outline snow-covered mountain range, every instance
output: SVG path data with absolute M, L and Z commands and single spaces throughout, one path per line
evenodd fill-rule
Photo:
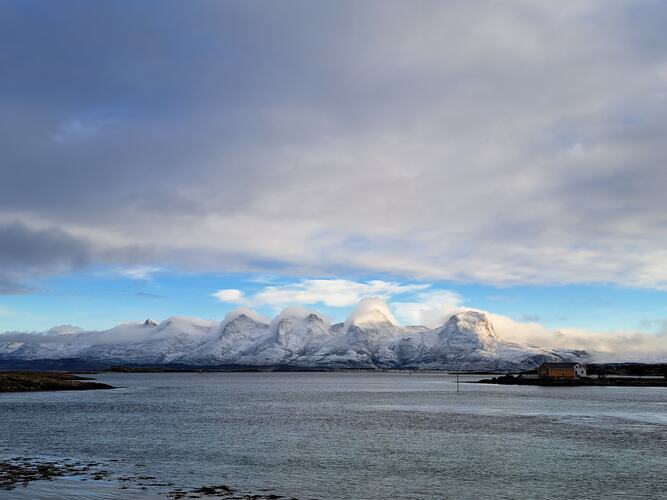
M 86 332 L 73 327 L 58 327 L 41 334 L 0 334 L 0 362 L 35 362 L 39 360 L 76 360 L 111 365 L 248 366 L 311 368 L 399 368 L 465 370 L 512 370 L 533 368 L 544 361 L 585 360 L 589 357 L 585 351 L 544 348 L 507 342 L 497 335 L 488 316 L 482 312 L 467 310 L 453 315 L 441 326 L 435 329 L 419 326 L 400 326 L 380 299 L 364 299 L 345 322 L 331 325 L 318 313 L 292 308 L 285 310 L 269 323 L 250 310 L 238 310 L 228 314 L 222 322 L 180 317 L 170 318 L 158 324 L 152 320 L 122 324 L 105 331 Z

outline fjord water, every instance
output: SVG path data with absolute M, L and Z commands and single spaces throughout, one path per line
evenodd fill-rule
M 0 394 L 0 457 L 23 456 L 91 460 L 113 460 L 120 472 L 149 474 L 187 488 L 223 483 L 254 491 L 265 488 L 279 494 L 321 499 L 456 498 L 664 498 L 667 491 L 667 390 L 663 388 L 500 386 L 464 383 L 457 394 L 454 376 L 436 374 L 360 373 L 181 373 L 100 374 L 95 378 L 120 388 L 106 391 Z M 12 498 L 34 498 L 35 491 L 48 491 L 49 484 L 0 493 Z M 69 486 L 70 494 L 86 497 L 85 483 Z

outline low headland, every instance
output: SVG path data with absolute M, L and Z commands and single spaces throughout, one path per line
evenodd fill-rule
M 661 377 L 638 377 L 618 376 L 600 377 L 596 378 L 592 377 L 566 378 L 543 378 L 535 376 L 531 374 L 507 374 L 487 379 L 481 380 L 475 383 L 506 385 L 524 385 L 558 387 L 589 386 L 618 386 L 641 387 L 667 387 L 667 378 Z
M 91 379 L 74 375 L 70 373 L 54 372 L 19 371 L 0 372 L 0 392 L 21 392 L 44 391 L 83 390 L 108 389 L 114 388 L 107 384 L 91 381 Z
M 667 363 L 642 363 L 626 362 L 624 363 L 591 363 L 586 366 L 588 376 L 575 378 L 544 378 L 538 376 L 537 370 L 501 375 L 479 381 L 476 383 L 511 385 L 557 386 L 561 387 L 580 386 L 624 386 L 647 387 L 667 387 Z

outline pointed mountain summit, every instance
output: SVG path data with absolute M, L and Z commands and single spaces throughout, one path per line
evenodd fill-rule
M 155 321 L 149 318 L 143 322 L 143 326 L 146 327 L 154 327 L 158 326 L 158 323 Z
M 249 309 L 241 308 L 228 313 L 223 321 L 219 323 L 212 336 L 193 351 L 185 353 L 178 361 L 187 364 L 206 364 L 210 365 L 223 364 L 236 364 L 246 351 L 253 350 L 258 343 L 265 339 L 269 332 L 269 324 L 264 322 L 260 316 Z
M 499 336 L 495 333 L 492 323 L 486 314 L 477 311 L 469 310 L 457 313 L 450 317 L 448 321 L 439 329 L 438 334 L 442 343 L 448 346 L 457 347 L 484 347 L 501 340 Z
M 329 330 L 327 322 L 318 314 L 294 308 L 286 309 L 271 322 L 271 328 L 275 342 L 282 347 L 295 352 L 300 350 L 309 343 L 318 338 L 329 337 Z
M 246 337 L 248 332 L 260 329 L 266 329 L 269 325 L 263 321 L 261 317 L 252 311 L 244 309 L 238 309 L 227 314 L 224 321 L 220 324 L 219 333 L 221 338 L 225 338 Z
M 313 366 L 314 364 L 310 356 L 316 352 L 331 336 L 328 323 L 321 315 L 298 308 L 286 308 L 271 323 L 267 334 L 263 337 L 258 339 L 257 343 L 244 351 L 241 356 L 237 358 L 237 362 L 250 365 L 265 364 L 281 365 L 294 364 L 305 366 Z
M 345 322 L 342 329 L 342 334 L 337 335 L 333 340 L 324 347 L 324 358 L 337 360 L 339 367 L 341 358 L 348 357 L 353 365 L 358 367 L 389 366 L 395 357 L 390 348 L 389 344 L 407 331 L 400 326 L 389 310 L 388 305 L 380 298 L 366 298 L 361 301 Z

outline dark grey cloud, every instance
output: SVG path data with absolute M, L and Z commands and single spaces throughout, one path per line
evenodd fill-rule
M 86 262 L 165 266 L 187 269 L 309 275 L 375 272 L 492 283 L 610 282 L 635 286 L 667 287 L 667 208 L 663 194 L 667 185 L 667 34 L 660 23 L 667 13 L 664 2 L 493 2 L 379 1 L 357 2 L 96 2 L 69 1 L 40 3 L 9 1 L 0 4 L 0 220 L 63 232 L 49 257 L 48 245 L 31 251 L 6 274 L 38 275 L 56 268 L 75 269 Z M 64 234 L 82 241 L 69 248 Z
M 91 262 L 91 247 L 86 241 L 72 236 L 57 228 L 32 229 L 20 222 L 0 223 L 0 294 L 25 294 L 34 291 L 33 285 L 30 284 L 30 280 L 47 274 L 59 272 L 68 272 L 82 268 Z
M 89 261 L 89 249 L 87 244 L 59 229 L 49 228 L 38 230 L 32 229 L 19 222 L 0 225 L 0 240 L 2 244 L 0 248 L 0 262 L 3 268 L 31 269 L 35 268 L 82 267 Z

